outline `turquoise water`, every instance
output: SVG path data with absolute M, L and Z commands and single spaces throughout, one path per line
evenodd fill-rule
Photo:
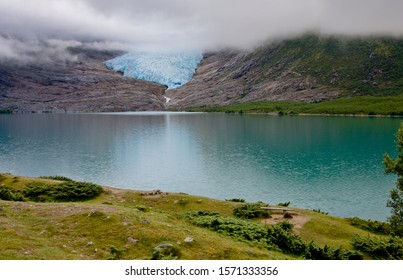
M 385 206 L 390 190 L 395 184 L 395 176 L 384 176 L 382 162 L 384 152 L 396 155 L 394 137 L 401 120 L 393 118 L 301 116 L 283 116 L 186 113 L 155 113 L 71 114 L 44 114 L 0 115 L 0 171 L 26 176 L 63 175 L 75 179 L 123 188 L 147 190 L 158 189 L 169 192 L 180 192 L 222 199 L 243 198 L 250 202 L 261 201 L 274 204 L 291 200 L 291 206 L 320 210 L 342 217 L 358 216 L 363 218 L 385 220 L 390 210 Z

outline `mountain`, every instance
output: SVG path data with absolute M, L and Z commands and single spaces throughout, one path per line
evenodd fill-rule
M 67 50 L 77 57 L 77 61 L 39 64 L 0 63 L 0 110 L 23 111 L 76 112 L 117 111 L 178 110 L 207 106 L 227 105 L 264 100 L 295 100 L 307 102 L 318 102 L 352 96 L 390 96 L 403 94 L 403 39 L 393 38 L 358 38 L 309 35 L 265 44 L 253 50 L 245 51 L 227 49 L 215 52 L 205 53 L 191 81 L 187 82 L 192 75 L 200 59 L 197 55 L 189 59 L 181 57 L 167 67 L 171 58 L 162 56 L 150 57 L 119 52 L 93 50 L 82 48 L 70 48 Z M 150 80 L 150 82 L 127 77 L 134 77 Z
M 308 102 L 318 102 L 348 96 L 374 95 L 374 96 L 403 94 L 403 40 L 390 38 L 362 38 L 322 37 L 314 35 L 308 35 L 298 38 L 290 39 L 266 45 L 251 51 L 242 51 L 226 50 L 205 54 L 203 59 L 192 81 L 179 88 L 167 91 L 167 96 L 171 99 L 168 108 L 174 109 L 218 105 L 225 105 L 262 100 L 296 100 Z
M 19 63 L 14 61 L 0 62 L 0 110 L 8 110 L 16 112 L 93 112 L 112 111 L 163 110 L 165 102 L 163 95 L 165 86 L 134 79 L 124 78 L 119 74 L 108 70 L 102 62 L 123 54 L 122 52 L 102 51 L 83 48 L 69 48 L 68 51 L 78 58 L 74 61 L 55 61 L 51 63 Z

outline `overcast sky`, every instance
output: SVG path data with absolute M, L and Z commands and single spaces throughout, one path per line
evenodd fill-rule
M 309 31 L 313 31 L 330 34 L 364 35 L 383 34 L 403 36 L 403 0 L 197 0 L 77 0 L 0 0 L 0 35 L 0 52 L 2 56 L 20 56 L 25 46 L 20 41 L 28 41 L 39 49 L 43 47 L 43 40 L 53 39 L 53 42 L 45 48 L 58 48 L 84 40 L 89 41 L 100 40 L 105 41 L 104 46 L 110 45 L 133 49 L 194 49 L 203 50 L 221 47 L 248 48 L 265 41 L 296 35 Z

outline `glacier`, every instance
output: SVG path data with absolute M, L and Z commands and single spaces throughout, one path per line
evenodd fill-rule
M 109 69 L 115 72 L 121 72 L 124 77 L 134 78 L 158 83 L 164 85 L 169 89 L 176 88 L 183 85 L 191 80 L 203 56 L 199 53 L 156 53 L 136 52 L 134 53 L 127 53 L 123 55 L 104 62 L 105 66 Z

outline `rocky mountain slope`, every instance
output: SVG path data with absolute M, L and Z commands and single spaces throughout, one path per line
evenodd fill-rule
M 389 38 L 361 38 L 321 37 L 314 35 L 306 35 L 302 37 L 271 43 L 250 51 L 224 50 L 212 53 L 205 53 L 192 81 L 180 87 L 166 90 L 164 86 L 135 79 L 123 78 L 121 74 L 108 70 L 102 62 L 122 54 L 122 52 L 99 51 L 79 48 L 69 48 L 70 52 L 78 57 L 75 62 L 56 62 L 52 64 L 32 65 L 0 62 L 0 110 L 23 111 L 75 112 L 118 111 L 179 110 L 205 106 L 226 105 L 263 100 L 296 100 L 308 102 L 319 102 L 346 96 L 379 96 L 403 94 L 403 39 Z M 163 94 L 171 100 L 167 104 Z
M 165 90 L 163 86 L 139 80 L 123 78 L 120 74 L 108 70 L 102 63 L 107 60 L 121 54 L 121 52 L 100 51 L 87 49 L 72 48 L 68 51 L 77 56 L 77 61 L 60 61 L 42 64 L 23 64 L 10 61 L 9 63 L 0 62 L 0 109 L 18 112 L 91 112 L 116 111 L 160 110 L 164 108 L 165 100 L 162 96 Z
M 192 81 L 179 88 L 166 91 L 171 100 L 168 107 L 177 109 L 184 108 L 218 105 L 226 105 L 261 100 L 296 100 L 310 102 L 318 102 L 345 96 L 370 95 L 394 95 L 403 93 L 403 40 L 388 38 L 348 38 L 320 37 L 313 35 L 307 35 L 302 37 L 269 44 L 249 52 L 232 51 L 226 50 L 205 55 Z

